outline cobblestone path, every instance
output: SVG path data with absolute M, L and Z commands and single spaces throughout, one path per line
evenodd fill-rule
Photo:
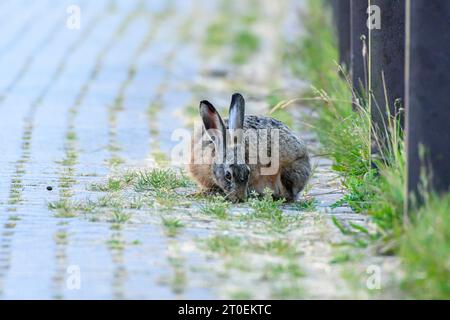
M 226 110 L 232 92 L 239 91 L 247 97 L 248 113 L 265 114 L 280 100 L 295 97 L 304 84 L 291 78 L 282 58 L 285 41 L 294 38 L 301 29 L 297 19 L 303 1 L 214 1 L 198 0 L 98 1 L 2 0 L 0 6 L 0 299 L 40 298 L 51 299 L 279 298 L 309 298 L 370 297 L 361 284 L 365 283 L 367 265 L 376 264 L 387 270 L 396 266 L 390 259 L 373 256 L 339 264 L 339 245 L 346 239 L 331 221 L 332 215 L 341 221 L 367 225 L 366 219 L 345 207 L 330 208 L 343 194 L 338 178 L 331 170 L 331 162 L 318 154 L 319 147 L 305 120 L 308 110 L 300 106 L 278 112 L 274 115 L 289 124 L 307 141 L 314 156 L 315 173 L 303 201 L 293 205 L 281 205 L 282 217 L 273 222 L 272 204 L 262 201 L 249 204 L 234 205 L 187 197 L 196 188 L 181 178 L 182 189 L 145 192 L 139 189 L 139 173 L 163 166 L 177 142 L 171 138 L 174 129 L 191 127 L 200 99 L 209 99 Z M 80 7 L 81 21 L 79 30 L 66 26 L 73 12 L 65 11 L 72 5 Z M 346 271 L 356 277 L 354 291 L 345 276 Z M 270 220 L 251 212 L 269 212 Z

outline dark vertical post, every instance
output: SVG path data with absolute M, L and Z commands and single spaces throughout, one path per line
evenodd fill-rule
M 427 180 L 430 189 L 436 192 L 441 193 L 449 191 L 450 183 L 450 25 L 450 0 L 413 0 L 408 2 L 407 6 L 409 14 L 407 20 L 407 52 L 406 105 L 407 117 L 406 121 L 407 137 L 407 184 L 408 200 L 414 194 L 419 202 L 423 201 L 420 193 L 421 171 L 426 168 Z M 432 176 L 428 176 L 431 172 Z
M 351 43 L 350 62 L 351 60 L 350 70 L 353 88 L 356 93 L 362 94 L 367 87 L 367 54 L 363 55 L 364 43 L 367 43 L 368 39 L 367 16 L 368 0 L 351 0 L 350 5 L 350 13 Z
M 370 78 L 371 92 L 371 114 L 372 124 L 376 137 L 372 136 L 374 151 L 377 152 L 386 145 L 388 122 L 389 124 L 389 113 L 392 119 L 398 114 L 404 103 L 404 97 L 405 33 L 405 0 L 370 0 L 369 3 L 373 11 L 374 20 L 380 18 L 379 24 L 374 23 L 370 29 Z M 397 118 L 400 120 L 400 124 L 403 128 L 403 114 L 399 114 Z
M 350 51 L 351 47 L 350 34 L 350 0 L 333 0 L 332 3 L 335 25 L 336 25 L 338 42 L 339 54 L 339 63 L 344 69 L 349 70 L 350 62 Z

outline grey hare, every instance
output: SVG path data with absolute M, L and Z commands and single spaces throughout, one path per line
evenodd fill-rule
M 241 94 L 235 92 L 232 96 L 229 112 L 229 119 L 223 120 L 212 104 L 205 100 L 200 102 L 199 109 L 203 124 L 202 130 L 195 130 L 191 143 L 191 155 L 190 162 L 187 167 L 188 172 L 204 191 L 220 190 L 225 194 L 226 198 L 233 202 L 245 201 L 249 193 L 253 192 L 262 195 L 267 187 L 272 190 L 273 199 L 283 198 L 287 201 L 295 201 L 305 186 L 311 173 L 311 167 L 306 144 L 300 139 L 283 123 L 270 117 L 245 115 L 245 101 Z M 267 153 L 269 161 L 262 161 L 260 146 L 266 147 L 263 151 Z M 257 156 L 252 158 L 251 150 L 257 150 Z

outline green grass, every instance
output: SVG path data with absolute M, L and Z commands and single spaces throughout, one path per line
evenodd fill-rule
M 172 275 L 170 279 L 169 280 L 169 284 L 173 293 L 179 294 L 183 293 L 186 288 L 188 281 L 184 265 L 184 259 L 180 257 L 169 257 L 168 260 L 170 265 L 172 269 Z
M 127 206 L 130 209 L 134 209 L 138 210 L 144 207 L 144 206 L 146 202 L 144 198 L 139 196 L 134 196 L 130 198 L 128 203 Z
M 352 93 L 347 81 L 339 76 L 336 61 L 338 61 L 338 53 L 334 33 L 331 27 L 331 19 L 329 10 L 324 10 L 323 1 L 308 1 L 309 13 L 303 17 L 306 33 L 297 46 L 293 46 L 287 57 L 288 61 L 294 72 L 311 83 L 311 89 L 304 93 L 304 97 L 312 99 L 309 103 L 318 111 L 318 116 L 313 119 L 313 124 L 326 153 L 335 159 L 334 169 L 346 176 L 362 176 L 370 170 L 370 155 L 369 120 L 366 113 L 354 113 L 351 104 Z M 299 55 L 303 59 L 298 59 Z
M 304 293 L 303 289 L 297 284 L 293 283 L 294 284 L 286 285 L 272 289 L 271 298 L 274 299 L 278 299 L 282 300 L 289 299 L 298 299 L 302 297 Z
M 154 203 L 158 205 L 164 210 L 168 210 L 172 209 L 177 206 L 184 206 L 190 202 L 183 202 L 183 200 L 181 196 L 173 192 L 165 190 L 156 190 L 153 195 L 154 199 Z
M 178 174 L 172 170 L 168 169 L 152 169 L 154 170 L 139 173 L 134 184 L 136 191 L 164 190 L 171 190 L 182 187 L 187 187 L 191 185 L 190 180 L 183 174 Z
M 406 274 L 403 284 L 404 289 L 412 298 L 427 299 L 450 299 L 450 193 L 441 197 L 435 196 L 431 196 L 428 200 L 426 205 L 418 211 L 415 220 L 412 225 L 408 227 L 404 235 L 401 240 L 400 256 L 403 261 Z
M 125 163 L 125 160 L 117 156 L 114 156 L 109 159 L 108 160 L 108 165 L 112 167 L 119 166 Z
M 220 196 L 216 196 L 211 199 L 201 206 L 201 212 L 204 214 L 216 217 L 220 219 L 225 219 L 228 215 L 228 211 L 230 207 L 230 203 Z
M 330 262 L 332 264 L 336 264 L 348 262 L 352 260 L 352 257 L 350 253 L 345 251 L 341 252 L 339 252 L 334 255 Z
M 276 281 L 281 279 L 287 276 L 290 278 L 299 278 L 305 275 L 298 264 L 290 261 L 286 264 L 276 263 L 278 264 L 269 264 L 264 267 L 263 279 L 272 281 Z
M 312 212 L 310 211 L 315 211 L 316 209 L 317 200 L 313 197 L 310 197 L 306 198 L 305 196 L 305 198 L 299 201 L 296 201 L 293 205 L 294 208 L 299 211 L 307 211 Z
M 62 199 L 62 200 L 51 202 L 48 204 L 48 208 L 51 210 L 56 212 L 54 216 L 61 218 L 72 218 L 76 216 L 77 212 L 80 208 L 79 204 L 72 201 L 66 199 Z
M 166 154 L 166 153 L 159 151 L 153 151 L 151 154 L 155 161 L 158 166 L 162 166 L 166 165 L 170 163 L 170 160 Z
M 277 200 L 273 200 L 272 195 L 272 190 L 266 188 L 264 195 L 261 197 L 254 197 L 249 200 L 249 204 L 252 210 L 250 217 L 267 221 L 269 226 L 275 230 L 281 231 L 285 229 L 293 221 L 283 213 L 281 206 L 284 202 L 284 199 Z
M 105 183 L 100 184 L 96 183 L 92 184 L 89 189 L 90 191 L 111 192 L 116 192 L 122 190 L 125 186 L 120 179 L 111 177 L 107 179 L 109 180 Z
M 87 203 L 93 207 L 102 208 L 122 208 L 124 207 L 122 198 L 113 193 L 110 193 L 103 196 L 102 196 L 95 200 L 89 200 Z
M 111 213 L 111 218 L 110 222 L 117 224 L 121 224 L 127 222 L 131 217 L 131 216 L 119 208 L 114 208 Z
M 206 240 L 206 245 L 208 250 L 212 252 L 224 255 L 234 255 L 238 254 L 242 252 L 242 242 L 241 238 L 235 236 L 221 235 L 216 235 Z
M 57 244 L 67 244 L 68 236 L 67 232 L 63 231 L 58 231 L 60 232 L 55 233 L 54 238 Z
M 65 156 L 65 157 L 62 161 L 58 162 L 56 162 L 64 166 L 74 166 L 77 162 L 78 156 L 76 152 L 75 151 L 67 150 Z
M 109 179 L 104 183 L 96 183 L 92 184 L 89 188 L 90 191 L 111 192 L 117 192 L 122 190 L 126 188 L 132 184 L 138 174 L 132 171 L 128 171 L 120 175 L 107 178 Z
M 139 172 L 133 171 L 129 171 L 109 177 L 105 183 L 94 183 L 89 186 L 87 190 L 107 193 L 94 200 L 87 199 L 78 203 L 62 202 L 58 204 L 51 204 L 56 211 L 56 206 L 60 206 L 67 211 L 93 212 L 108 213 L 111 217 L 111 221 L 115 223 L 122 223 L 127 221 L 129 217 L 129 213 L 123 213 L 124 210 L 139 210 L 153 208 L 157 205 L 159 210 L 169 210 L 175 207 L 189 207 L 192 202 L 187 200 L 183 192 L 177 192 L 177 188 L 193 186 L 191 182 L 184 173 L 168 169 L 155 169 L 153 170 Z
M 162 225 L 164 229 L 165 233 L 168 237 L 174 237 L 178 235 L 181 230 L 184 226 L 184 225 L 179 219 L 168 217 L 163 217 L 162 220 Z
M 259 251 L 266 253 L 270 253 L 275 255 L 287 257 L 293 257 L 298 255 L 298 251 L 297 250 L 293 245 L 286 241 L 278 239 L 265 243 L 261 246 L 259 246 L 255 247 L 254 251 L 258 252 Z M 258 251 L 258 247 L 260 248 Z
M 216 235 L 205 240 L 206 246 L 207 249 L 212 252 L 219 253 L 226 256 L 236 256 L 242 253 L 246 253 L 266 255 L 275 256 L 289 260 L 293 260 L 292 258 L 298 257 L 300 253 L 294 245 L 282 239 L 275 239 L 268 241 L 261 241 L 257 239 L 251 240 L 250 239 L 246 240 L 236 236 L 225 235 Z
M 108 244 L 109 249 L 113 250 L 117 250 L 119 251 L 125 249 L 126 244 L 123 240 L 111 238 L 107 242 L 107 246 Z
M 77 138 L 77 136 L 75 132 L 73 131 L 69 131 L 68 133 L 67 131 L 66 138 L 68 140 L 76 140 Z
M 230 298 L 233 300 L 251 300 L 252 298 L 252 294 L 249 292 L 248 292 L 243 289 L 242 290 L 238 290 L 233 292 L 230 294 Z

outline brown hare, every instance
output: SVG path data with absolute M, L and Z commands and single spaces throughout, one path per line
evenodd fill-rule
M 212 104 L 205 100 L 200 102 L 199 110 L 203 123 L 203 130 L 196 130 L 192 139 L 190 163 L 188 165 L 188 172 L 204 191 L 220 190 L 225 194 L 226 198 L 234 202 L 245 201 L 249 193 L 254 192 L 260 195 L 264 193 L 266 188 L 271 189 L 274 200 L 283 198 L 287 201 L 295 201 L 299 193 L 304 189 L 311 172 L 309 157 L 305 143 L 300 139 L 285 125 L 279 121 L 269 117 L 261 116 L 245 116 L 245 100 L 238 92 L 232 96 L 228 119 L 223 120 Z M 269 157 L 264 162 L 262 155 Z

